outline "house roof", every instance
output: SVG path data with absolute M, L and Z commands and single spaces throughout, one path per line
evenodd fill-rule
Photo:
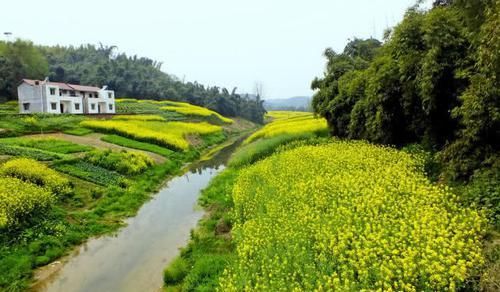
M 97 92 L 101 89 L 99 87 L 89 86 L 71 84 L 58 82 L 52 82 L 50 81 L 46 84 L 57 86 L 61 89 L 66 90 L 84 91 L 87 92 Z M 45 81 L 27 79 L 23 79 L 23 83 L 24 82 L 30 85 L 36 85 L 36 81 L 40 83 Z

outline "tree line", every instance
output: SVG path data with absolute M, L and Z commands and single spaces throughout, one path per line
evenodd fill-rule
M 500 167 L 500 106 L 498 74 L 500 70 L 500 0 L 469 1 L 465 0 L 436 0 L 431 9 L 421 9 L 418 3 L 407 11 L 401 23 L 385 33 L 383 42 L 373 39 L 355 39 L 349 42 L 340 54 L 328 48 L 324 54 L 328 62 L 323 77 L 312 80 L 312 88 L 316 91 L 312 102 L 315 113 L 327 119 L 332 135 L 351 139 L 362 139 L 378 143 L 402 146 L 417 143 L 434 152 L 443 164 L 442 174 L 451 179 L 466 179 L 481 169 L 495 169 L 497 179 Z
M 78 47 L 52 46 L 36 46 L 32 42 L 18 39 L 12 42 L 0 42 L 0 95 L 9 99 L 17 99 L 17 88 L 22 78 L 37 79 L 42 79 L 48 76 L 51 81 L 93 85 L 106 85 L 115 91 L 116 96 L 129 98 L 184 101 L 209 108 L 227 116 L 239 116 L 258 123 L 262 123 L 265 110 L 260 96 L 252 97 L 246 95 L 242 96 L 236 93 L 236 88 L 230 90 L 215 86 L 205 86 L 196 82 L 184 82 L 175 76 L 161 71 L 162 63 L 143 57 L 129 56 L 124 53 L 117 53 L 116 46 L 92 45 L 83 45 Z

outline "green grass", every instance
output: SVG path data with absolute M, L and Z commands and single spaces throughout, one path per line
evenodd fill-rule
M 70 129 L 63 131 L 66 134 L 68 134 L 76 136 L 84 136 L 92 133 L 94 132 L 90 129 L 81 127 L 75 127 L 77 128 Z
M 19 106 L 17 101 L 10 101 L 6 102 L 0 103 L 0 114 L 15 114 L 19 113 Z
M 77 144 L 67 141 L 58 139 L 50 138 L 45 138 L 41 139 L 37 138 L 19 138 L 8 138 L 0 139 L 0 144 L 25 147 L 29 148 L 33 148 L 46 151 L 65 154 L 90 151 L 93 147 L 82 145 Z
M 79 127 L 78 124 L 86 118 L 80 115 L 71 115 L 41 114 L 19 115 L 10 115 L 0 115 L 0 129 L 4 129 L 0 133 L 0 137 L 18 136 L 20 135 L 37 133 L 65 131 Z
M 156 153 L 163 156 L 168 158 L 170 156 L 175 152 L 171 150 L 158 145 L 142 142 L 127 138 L 117 135 L 107 135 L 100 138 L 102 139 L 100 140 L 110 143 L 130 148 Z
M 121 101 L 116 103 L 116 114 L 154 114 L 159 115 L 170 121 L 175 120 L 186 120 L 187 118 L 183 115 L 173 112 L 169 112 L 159 109 L 165 105 L 149 101 L 144 101 L 138 102 L 138 100 L 128 99 L 124 99 Z
M 270 138 L 266 139 L 261 139 L 249 144 L 245 145 L 241 147 L 233 154 L 229 163 L 230 167 L 240 167 L 251 164 L 268 156 L 274 153 L 278 147 L 284 145 L 293 141 L 310 139 L 316 136 L 312 133 L 305 133 L 303 134 L 285 134 Z

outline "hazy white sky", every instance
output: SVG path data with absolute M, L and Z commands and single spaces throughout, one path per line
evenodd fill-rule
M 81 0 L 77 1 L 59 0 L 25 0 L 9 1 L 5 0 L 1 2 L 0 32 L 10 31 L 14 37 L 29 39 L 39 44 L 79 45 L 86 43 L 116 45 L 120 52 L 148 57 L 163 62 L 162 70 L 190 81 L 196 80 L 203 84 L 239 88 L 238 92 L 252 92 L 256 81 L 263 85 L 265 98 L 281 98 L 302 95 L 311 95 L 310 84 L 311 80 L 322 73 L 325 63 L 322 53 L 326 47 L 341 51 L 349 38 L 374 36 L 380 39 L 384 29 L 400 21 L 406 9 L 417 0 L 218 0 L 144 0 L 138 1 L 120 0 Z

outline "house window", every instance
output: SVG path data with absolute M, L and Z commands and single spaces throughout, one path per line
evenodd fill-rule
M 112 98 L 112 93 L 110 92 L 108 92 L 108 98 Z
M 92 103 L 91 105 L 91 109 L 94 110 L 95 110 L 95 105 L 97 104 Z
M 89 92 L 89 97 L 92 98 L 94 96 L 90 93 Z
M 80 110 L 80 104 L 78 103 L 73 104 L 75 105 L 75 110 Z
M 28 111 L 30 107 L 30 103 L 23 103 L 23 107 L 24 111 Z
M 53 102 L 51 104 L 51 108 L 52 110 L 56 110 L 57 108 L 57 103 Z
M 50 95 L 55 95 L 56 90 L 57 89 L 53 88 L 48 89 L 50 90 Z
M 113 110 L 113 105 L 111 104 L 108 105 L 109 109 L 109 110 Z

